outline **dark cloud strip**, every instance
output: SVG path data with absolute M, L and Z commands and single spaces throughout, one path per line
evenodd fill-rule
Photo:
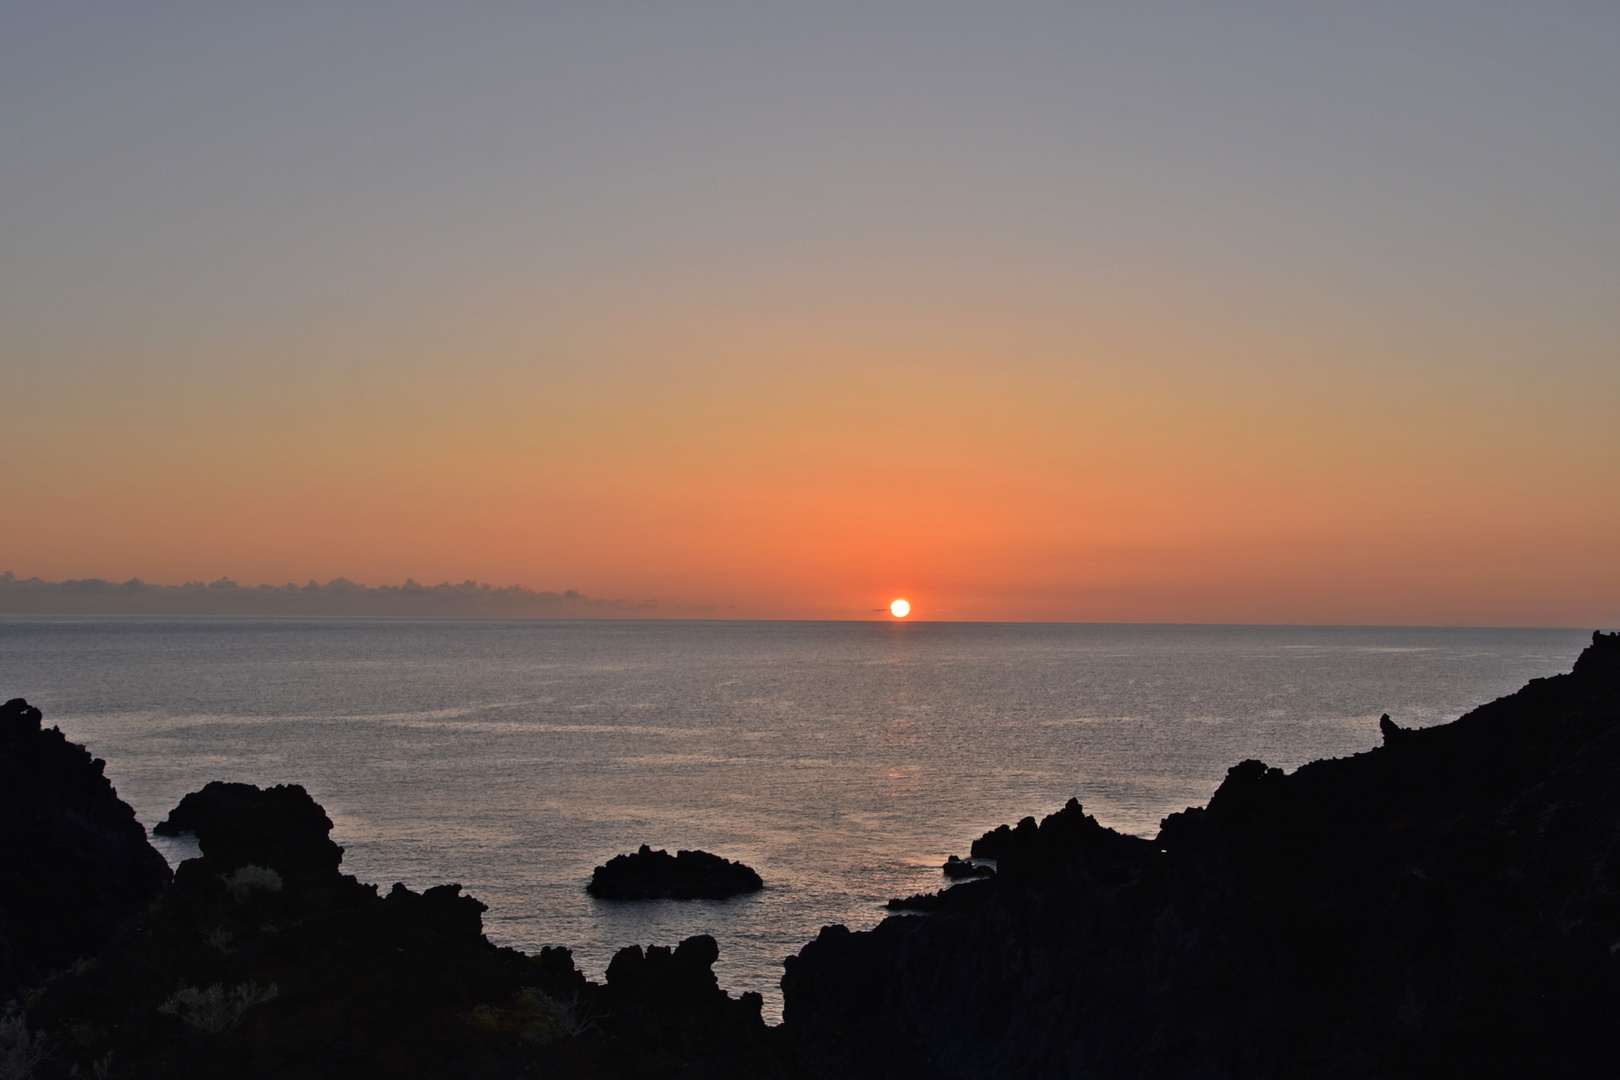
M 8 571 L 0 575 L 0 614 L 289 616 L 561 618 L 649 616 L 658 613 L 657 600 L 634 601 L 592 598 L 574 592 L 535 591 L 518 585 L 497 587 L 472 581 L 425 586 L 409 579 L 402 585 L 370 587 L 340 578 L 325 583 L 243 586 L 224 577 L 211 583 L 189 582 L 182 585 L 154 585 L 135 579 L 120 583 L 95 578 L 48 583 L 39 578 L 19 579 Z

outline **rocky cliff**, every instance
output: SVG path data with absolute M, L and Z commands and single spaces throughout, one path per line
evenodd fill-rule
M 1539 680 L 1448 725 L 1409 731 L 1384 718 L 1382 747 L 1353 757 L 1311 763 L 1288 775 L 1252 760 L 1235 766 L 1206 807 L 1170 816 L 1152 842 L 1102 828 L 1074 802 L 1046 819 L 988 833 L 972 853 L 999 862 L 996 877 L 947 889 L 930 914 L 892 917 L 867 934 L 830 926 L 786 966 L 785 1026 L 825 1077 L 1227 1078 L 1620 1076 L 1620 747 L 1620 635 L 1597 635 L 1569 675 Z
M 52 974 L 98 954 L 120 924 L 151 901 L 170 879 L 168 865 L 146 840 L 146 832 L 103 774 L 105 763 L 66 739 L 58 728 L 43 729 L 41 711 L 19 698 L 0 705 L 0 1004 L 41 985 Z

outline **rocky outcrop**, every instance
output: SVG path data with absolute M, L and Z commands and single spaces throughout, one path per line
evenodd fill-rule
M 20 698 L 0 705 L 0 1004 L 41 985 L 49 975 L 96 956 L 122 923 L 150 902 L 169 881 L 168 865 L 150 845 L 131 807 L 120 800 L 104 773 L 105 763 L 65 737 L 58 728 L 43 729 L 41 712 Z
M 712 969 L 720 954 L 714 938 L 702 934 L 685 940 L 672 950 L 662 946 L 631 946 L 617 952 L 607 969 L 605 992 L 599 997 L 618 1037 L 635 1051 L 645 1074 L 677 1076 L 772 1076 L 798 1072 L 778 1031 L 766 1031 L 761 1016 L 762 996 L 748 992 L 733 1000 L 720 988 Z M 739 1046 L 771 1047 L 773 1056 L 757 1052 L 751 1060 L 735 1055 L 716 1054 L 715 1049 Z
M 942 868 L 942 872 L 946 878 L 956 880 L 994 876 L 995 867 L 979 861 L 975 857 L 965 860 L 951 854 Z
M 934 912 L 952 908 L 974 907 L 984 899 L 986 892 L 982 880 L 976 879 L 932 893 L 915 894 L 909 897 L 890 899 L 885 906 L 888 911 Z
M 185 796 L 164 821 L 153 828 L 154 833 L 165 836 L 194 835 L 205 858 L 219 864 L 233 867 L 251 864 L 273 867 L 280 873 L 315 882 L 337 873 L 344 850 L 328 838 L 334 824 L 301 785 L 282 785 L 263 790 L 251 784 L 215 782 Z
M 1126 837 L 1101 827 L 1074 802 L 1038 824 L 1031 818 L 981 837 L 971 854 L 997 860 L 997 876 L 944 891 L 932 914 L 890 918 L 868 934 L 831 926 L 787 963 L 784 1023 L 819 1075 L 830 1077 L 1246 1077 L 1607 1076 L 1620 1067 L 1620 860 L 1620 635 L 1597 635 L 1570 674 L 1531 684 L 1448 725 L 1416 730 L 1382 722 L 1383 746 L 1350 758 L 1313 762 L 1288 775 L 1254 760 L 1234 766 L 1207 806 L 1167 817 L 1155 841 Z
M 175 874 L 186 895 L 220 895 L 225 891 L 240 900 L 244 892 L 276 892 L 288 910 L 323 909 L 374 896 L 375 889 L 339 872 L 343 849 L 328 837 L 333 825 L 323 808 L 299 785 L 280 785 L 262 790 L 254 784 L 215 782 L 187 795 L 153 831 L 163 836 L 194 835 L 203 857 L 183 862 Z
M 705 852 L 681 850 L 673 857 L 664 850 L 653 851 L 644 843 L 635 854 L 616 856 L 605 865 L 596 867 L 586 891 L 600 899 L 622 900 L 677 899 L 722 899 L 763 889 L 763 881 L 754 870 L 741 863 Z
M 52 1050 L 33 1070 L 41 1080 L 106 1073 L 154 1078 L 523 1077 L 792 1077 L 798 1075 L 786 1044 L 762 1022 L 758 994 L 735 999 L 720 990 L 711 968 L 719 953 L 711 937 L 690 938 L 674 949 L 632 947 L 616 956 L 604 986 L 586 980 L 566 949 L 545 948 L 537 956 L 492 946 L 482 933 L 484 905 L 451 883 L 417 893 L 398 883 L 386 894 L 340 873 L 341 850 L 329 839 L 330 820 L 302 787 L 211 784 L 184 799 L 163 825 L 167 832 L 195 832 L 203 855 L 182 864 L 169 887 L 113 940 L 96 961 L 53 978 L 27 1007 L 27 1027 Z

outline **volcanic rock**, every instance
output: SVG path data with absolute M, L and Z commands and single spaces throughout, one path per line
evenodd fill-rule
M 892 911 L 909 911 L 926 912 L 938 910 L 944 903 L 944 890 L 933 893 L 921 893 L 902 898 L 892 898 L 886 902 L 885 909 Z
M 993 876 L 996 871 L 994 867 L 979 862 L 975 860 L 963 860 L 952 854 L 941 868 L 945 877 L 953 879 L 964 879 Z
M 868 933 L 830 926 L 786 964 L 785 1025 L 819 1076 L 852 1078 L 1044 1078 L 1491 1077 L 1620 1075 L 1620 833 L 1620 635 L 1596 635 L 1570 674 L 1541 680 L 1446 725 L 1413 730 L 1382 723 L 1383 746 L 1350 758 L 1312 762 L 1289 774 L 1251 759 L 1233 767 L 1206 807 L 1169 816 L 1153 842 L 1105 830 L 1073 801 L 1055 815 L 993 830 L 973 845 L 973 856 L 998 859 L 998 875 L 942 893 L 976 889 L 981 900 L 940 904 L 934 913 L 890 918 Z
M 104 775 L 105 762 L 68 740 L 57 727 L 43 731 L 41 711 L 19 698 L 0 705 L 0 1003 L 39 985 L 52 973 L 97 956 L 121 923 L 148 904 L 168 882 L 171 874 L 162 856 L 150 846 L 144 829 Z
M 756 872 L 740 862 L 728 860 L 707 852 L 681 850 L 673 857 L 664 850 L 653 851 L 644 843 L 635 854 L 616 856 L 605 865 L 596 867 L 586 891 L 597 898 L 614 900 L 683 899 L 722 899 L 763 889 L 763 881 Z
M 250 865 L 271 868 L 283 876 L 310 882 L 328 880 L 337 874 L 344 850 L 328 838 L 334 823 L 301 785 L 283 785 L 262 790 L 255 785 L 214 781 L 187 795 L 153 831 L 162 836 L 195 835 L 204 857 L 224 871 Z
M 712 938 L 691 938 L 676 947 L 631 948 L 614 959 L 606 987 L 587 981 L 565 948 L 543 948 L 536 956 L 493 946 L 482 934 L 484 905 L 451 883 L 417 893 L 397 883 L 386 896 L 340 872 L 341 849 L 329 840 L 330 819 L 302 787 L 212 784 L 186 797 L 165 822 L 165 831 L 195 831 L 204 855 L 183 863 L 172 884 L 104 950 L 98 960 L 52 979 L 28 1005 L 27 1028 L 54 1050 L 33 1068 L 37 1080 L 111 1074 L 166 1079 L 223 1077 L 274 1080 L 364 1077 L 493 1078 L 695 1077 L 789 1079 L 800 1075 L 785 1041 L 763 1025 L 759 995 L 732 998 L 719 988 L 711 968 L 719 953 Z

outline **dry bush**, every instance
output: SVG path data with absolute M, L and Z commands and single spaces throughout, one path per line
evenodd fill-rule
M 227 876 L 219 876 L 238 904 L 244 904 L 248 902 L 255 891 L 278 892 L 283 889 L 283 881 L 278 872 L 272 869 L 249 864 L 239 868 Z
M 173 994 L 158 1008 L 159 1012 L 174 1016 L 195 1027 L 211 1033 L 219 1033 L 233 1029 L 239 1025 L 249 1008 L 278 997 L 278 986 L 274 983 L 262 990 L 252 981 L 227 989 L 221 984 L 214 984 L 204 989 L 185 987 Z
M 48 1042 L 42 1033 L 30 1036 L 23 1015 L 19 1014 L 0 1018 L 0 1080 L 27 1080 L 32 1076 L 33 1066 L 43 1059 L 49 1052 Z

